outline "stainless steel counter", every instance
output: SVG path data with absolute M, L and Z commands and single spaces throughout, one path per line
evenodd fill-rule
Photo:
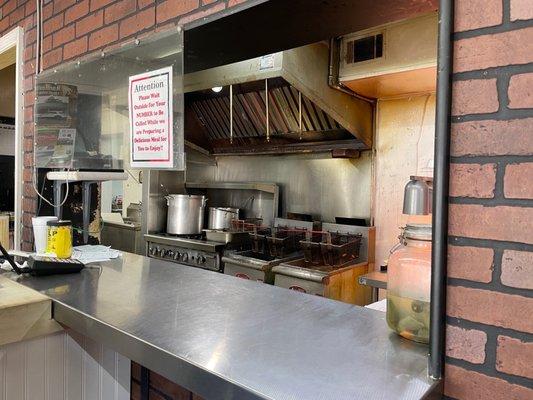
M 126 253 L 123 257 L 102 264 L 100 268 L 83 270 L 80 274 L 44 277 L 10 277 L 51 297 L 54 301 L 54 318 L 59 322 L 110 347 L 207 399 L 351 399 L 420 399 L 433 390 L 436 384 L 426 377 L 427 347 L 403 340 L 388 330 L 383 313 L 230 276 Z

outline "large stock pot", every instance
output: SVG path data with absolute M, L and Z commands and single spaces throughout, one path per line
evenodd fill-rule
M 167 233 L 177 235 L 192 235 L 201 234 L 203 228 L 205 208 L 207 200 L 205 196 L 199 195 L 173 194 L 165 196 L 168 208 L 167 217 Z

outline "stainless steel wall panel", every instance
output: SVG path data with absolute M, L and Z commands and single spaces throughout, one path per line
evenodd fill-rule
M 370 217 L 371 157 L 370 152 L 364 152 L 359 159 L 333 159 L 323 154 L 273 156 L 250 156 L 242 157 L 236 156 L 218 157 L 216 166 L 188 165 L 187 182 L 274 182 L 280 185 L 280 215 L 284 217 L 287 211 L 312 213 L 318 218 L 328 222 L 334 222 L 335 216 Z M 221 190 L 216 196 L 217 206 L 231 206 L 243 208 L 239 202 L 246 200 L 242 192 L 238 197 Z M 253 212 L 258 212 L 260 203 L 263 199 L 255 198 L 252 206 Z M 215 199 L 211 197 L 208 204 L 212 206 Z

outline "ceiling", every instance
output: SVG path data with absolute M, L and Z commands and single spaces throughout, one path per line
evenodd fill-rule
M 313 43 L 395 21 L 401 20 L 437 10 L 439 0 L 259 0 L 251 0 L 241 5 L 184 26 L 185 72 L 191 72 L 244 60 Z

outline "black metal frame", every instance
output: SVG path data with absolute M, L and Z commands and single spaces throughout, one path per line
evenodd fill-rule
M 435 133 L 435 141 L 432 226 L 433 241 L 432 246 L 432 266 L 431 289 L 429 355 L 428 362 L 428 375 L 434 379 L 441 379 L 443 374 L 445 337 L 446 296 L 447 254 L 448 226 L 448 196 L 449 188 L 450 140 L 451 80 L 453 55 L 452 46 L 454 0 L 440 0 L 439 17 L 437 87 Z

